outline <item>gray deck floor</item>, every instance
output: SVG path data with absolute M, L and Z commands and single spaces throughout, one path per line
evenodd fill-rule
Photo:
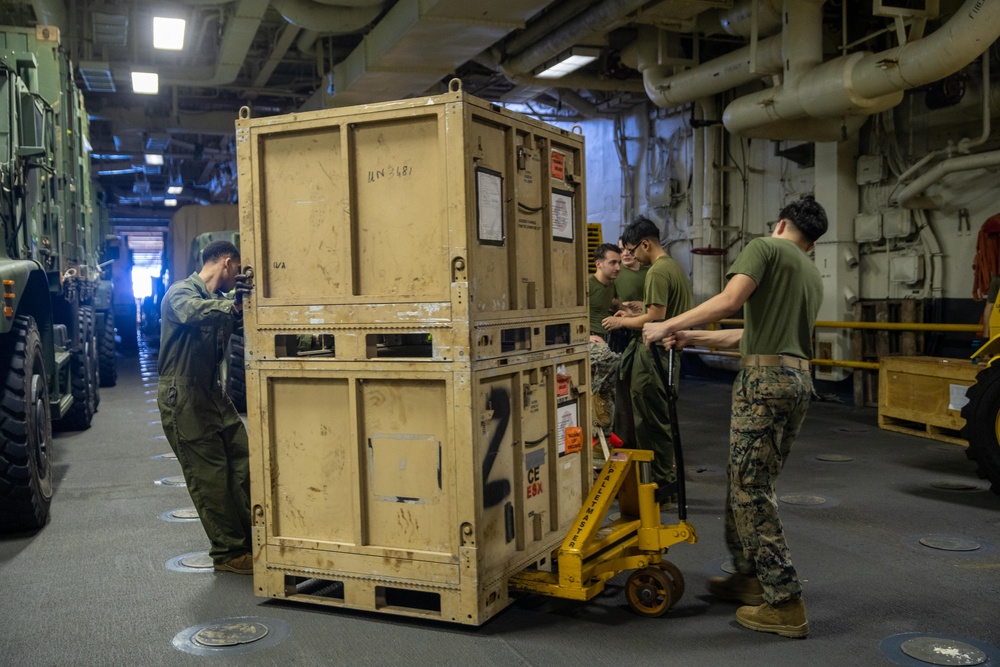
M 805 586 L 812 635 L 803 641 L 748 631 L 734 623 L 735 605 L 710 599 L 702 582 L 726 561 L 722 537 L 729 385 L 686 378 L 679 408 L 689 476 L 689 519 L 700 533 L 698 544 L 673 547 L 668 557 L 684 572 L 688 592 L 666 616 L 656 619 L 638 617 L 626 607 L 623 592 L 624 575 L 614 578 L 603 595 L 587 604 L 532 597 L 522 599 L 482 627 L 474 628 L 254 598 L 251 578 L 227 574 L 175 572 L 164 565 L 175 556 L 208 549 L 199 523 L 170 523 L 157 517 L 168 510 L 191 506 L 186 490 L 153 483 L 181 472 L 176 461 L 153 458 L 169 451 L 158 424 L 154 379 L 142 382 L 138 357 L 120 359 L 119 385 L 102 390 L 101 410 L 88 431 L 58 435 L 54 445 L 56 490 L 50 524 L 35 535 L 0 538 L 0 665 L 282 665 L 747 665 L 794 666 L 920 664 L 881 644 L 899 644 L 902 632 L 943 635 L 982 645 L 992 665 L 1000 665 L 1000 552 L 1000 497 L 991 494 L 959 447 L 877 429 L 875 410 L 814 402 L 801 437 L 779 481 L 779 495 L 816 495 L 827 499 L 822 506 L 780 506 L 795 563 Z M 250 645 L 237 655 L 196 656 L 176 649 L 171 641 L 187 628 L 231 617 L 261 617 L 272 621 L 271 645 Z M 975 551 L 951 552 L 923 547 L 918 540 L 931 535 L 978 542 Z M 970 483 L 973 490 L 943 490 L 931 485 L 941 481 Z M 836 463 L 817 460 L 818 454 L 845 454 L 854 460 Z

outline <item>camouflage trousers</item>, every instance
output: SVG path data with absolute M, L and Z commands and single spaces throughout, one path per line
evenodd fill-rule
M 775 605 L 801 596 L 801 586 L 791 559 L 779 516 L 774 486 L 777 477 L 787 459 L 806 413 L 812 391 L 812 380 L 809 372 L 785 367 L 742 368 L 733 385 L 730 443 L 729 478 L 725 522 L 726 541 L 736 569 L 741 574 L 756 575 L 762 585 L 765 601 Z
M 589 351 L 591 366 L 591 383 L 594 406 L 593 422 L 595 426 L 602 429 L 606 436 L 610 434 L 612 423 L 612 418 L 615 413 L 615 397 L 620 356 L 611 350 L 607 344 L 603 343 L 589 342 Z

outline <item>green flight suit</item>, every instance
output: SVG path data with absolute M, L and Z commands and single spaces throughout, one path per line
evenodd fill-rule
M 241 318 L 233 301 L 218 293 L 212 295 L 198 273 L 169 287 L 162 302 L 160 349 L 158 359 L 158 404 L 164 433 L 181 466 L 189 493 L 211 544 L 209 554 L 217 565 L 251 551 L 249 467 L 247 432 L 236 410 L 220 382 L 220 367 L 230 335 Z
M 651 466 L 652 480 L 662 487 L 675 481 L 673 439 L 669 417 L 666 390 L 655 367 L 650 350 L 642 343 L 641 332 L 636 331 L 621 358 L 620 379 L 628 381 L 628 392 L 631 400 L 634 429 L 632 446 L 654 451 L 654 459 Z M 693 299 L 691 286 L 681 266 L 669 256 L 661 256 L 648 270 L 645 281 L 643 300 L 646 310 L 652 305 L 665 306 L 667 319 L 691 309 Z M 675 367 L 675 376 L 671 379 L 675 386 L 679 377 L 679 368 Z M 627 427 L 621 430 L 627 433 Z

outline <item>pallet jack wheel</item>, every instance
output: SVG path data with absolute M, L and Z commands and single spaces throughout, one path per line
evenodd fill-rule
M 626 584 L 626 598 L 631 609 L 642 616 L 651 617 L 658 617 L 664 614 L 672 604 L 672 586 L 670 578 L 666 572 L 658 567 L 646 567 L 632 572 L 628 577 Z
M 683 576 L 679 569 L 676 565 L 669 561 L 664 560 L 660 562 L 660 566 L 666 573 L 670 580 L 673 593 L 671 604 L 676 604 L 684 594 L 685 588 L 685 584 Z

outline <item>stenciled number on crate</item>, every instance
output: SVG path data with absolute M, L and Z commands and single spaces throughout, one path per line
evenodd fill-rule
M 415 169 L 411 165 L 403 164 L 404 165 L 390 166 L 368 171 L 367 183 L 373 183 L 385 179 L 390 179 L 396 177 L 400 178 L 412 176 Z
M 511 403 L 509 394 L 507 390 L 499 387 L 493 387 L 488 400 L 487 408 L 493 412 L 491 420 L 497 422 L 493 435 L 490 440 L 483 464 L 482 472 L 483 482 L 483 508 L 491 508 L 499 504 L 511 494 L 511 484 L 509 480 L 503 479 L 490 481 L 489 477 L 509 425 L 511 413 Z

